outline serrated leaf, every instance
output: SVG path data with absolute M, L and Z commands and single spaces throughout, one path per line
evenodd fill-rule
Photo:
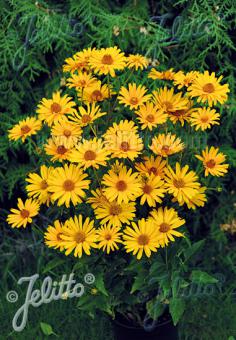
M 169 307 L 170 313 L 172 317 L 174 325 L 176 325 L 179 321 L 184 312 L 185 308 L 185 301 L 183 299 L 177 298 L 172 298 L 170 301 Z
M 51 326 L 51 325 L 48 324 L 43 322 L 40 322 L 40 326 L 43 333 L 43 334 L 48 336 L 51 335 L 56 335 L 53 330 Z
M 185 260 L 188 260 L 200 250 L 203 246 L 205 242 L 205 240 L 200 240 L 200 241 L 193 243 L 195 244 L 189 245 L 191 246 L 184 251 Z
M 164 311 L 165 307 L 161 302 L 156 299 L 158 298 L 154 298 L 154 299 L 148 302 L 147 303 L 146 305 L 147 311 L 150 317 L 154 320 L 156 320 L 161 316 Z
M 193 270 L 191 276 L 191 280 L 196 283 L 208 284 L 213 283 L 217 283 L 218 281 L 219 280 L 210 275 L 206 272 L 198 270 Z
M 95 285 L 98 290 L 103 294 L 107 296 L 109 296 L 109 295 L 105 287 L 104 280 L 102 276 L 103 275 L 98 275 L 97 277 L 96 275 Z
M 58 259 L 56 258 L 54 259 L 47 264 L 43 271 L 43 275 L 44 274 L 52 270 L 53 269 L 54 269 L 60 265 L 62 265 L 65 261 L 62 259 Z

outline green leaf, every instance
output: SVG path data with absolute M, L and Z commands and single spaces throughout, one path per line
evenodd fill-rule
M 146 305 L 147 311 L 149 315 L 153 320 L 157 320 L 162 314 L 163 313 L 165 308 L 164 304 L 162 304 L 157 298 L 151 299 L 153 300 L 148 301 Z
M 203 246 L 205 244 L 205 240 L 201 240 L 193 244 L 188 248 L 184 251 L 185 258 L 186 262 L 188 260 L 199 251 L 200 251 L 200 250 Z
M 53 330 L 51 326 L 51 325 L 48 324 L 43 322 L 40 322 L 40 326 L 43 333 L 43 334 L 48 336 L 51 335 L 56 335 Z
M 185 308 L 185 301 L 183 299 L 177 298 L 172 298 L 170 301 L 169 307 L 170 313 L 172 317 L 174 325 L 176 325 L 180 319 L 184 312 Z
M 133 284 L 131 290 L 131 294 L 132 294 L 136 291 L 140 289 L 142 286 L 143 288 L 144 282 L 144 278 L 141 274 L 140 276 L 136 276 Z
M 53 269 L 54 269 L 60 265 L 62 265 L 65 261 L 62 259 L 54 258 L 56 259 L 54 259 L 47 264 L 43 271 L 43 275 L 44 274 L 52 270 Z
M 105 287 L 104 280 L 102 275 L 98 275 L 97 277 L 96 275 L 95 284 L 96 288 L 103 294 L 106 296 L 110 296 L 109 295 Z
M 217 283 L 218 281 L 217 279 L 207 273 L 203 271 L 197 270 L 193 270 L 191 276 L 191 280 L 196 283 L 208 284 L 213 283 Z

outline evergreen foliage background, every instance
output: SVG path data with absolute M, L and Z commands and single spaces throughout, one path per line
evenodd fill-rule
M 178 1 L 164 0 L 156 1 L 138 0 L 126 1 L 90 0 L 42 1 L 20 0 L 1 0 L 0 25 L 0 133 L 1 137 L 0 148 L 0 175 L 1 225 L 5 226 L 0 237 L 2 254 L 12 254 L 1 258 L 0 266 L 5 266 L 2 284 L 3 292 L 9 289 L 7 275 L 18 277 L 24 268 L 20 268 L 18 257 L 32 256 L 32 261 L 37 259 L 37 270 L 42 267 L 44 262 L 49 256 L 39 244 L 37 238 L 30 244 L 33 233 L 24 240 L 19 232 L 11 233 L 5 225 L 6 210 L 12 206 L 22 187 L 26 174 L 37 166 L 37 160 L 34 155 L 34 147 L 30 141 L 23 146 L 19 143 L 9 144 L 6 131 L 24 116 L 34 114 L 37 103 L 43 97 L 49 97 L 54 90 L 63 85 L 62 65 L 65 59 L 81 49 L 91 46 L 104 47 L 116 45 L 128 53 L 141 53 L 159 62 L 159 68 L 190 71 L 195 69 L 201 71 L 207 69 L 223 75 L 230 86 L 231 92 L 230 97 L 222 110 L 221 125 L 209 135 L 211 143 L 219 146 L 227 156 L 231 167 L 229 175 L 224 178 L 221 190 L 215 193 L 209 204 L 196 216 L 193 231 L 198 238 L 208 235 L 204 266 L 212 271 L 225 271 L 228 284 L 225 295 L 218 298 L 223 300 L 221 319 L 228 313 L 235 315 L 235 305 L 230 297 L 233 290 L 236 271 L 235 262 L 235 238 L 226 236 L 219 230 L 219 224 L 229 222 L 235 217 L 236 187 L 235 173 L 236 163 L 236 139 L 235 135 L 236 121 L 235 77 L 236 65 L 234 61 L 236 57 L 235 39 L 236 4 L 234 0 L 182 0 Z M 227 339 L 231 335 L 236 335 L 236 331 L 230 326 L 235 318 L 228 322 L 228 334 L 222 332 L 222 327 L 215 319 L 216 301 L 209 303 L 207 315 L 211 318 L 198 322 L 200 307 L 193 311 L 193 304 L 201 306 L 201 301 L 190 302 L 191 318 L 186 316 L 181 327 L 183 339 L 199 335 L 199 329 L 193 330 L 193 325 L 200 324 L 207 329 L 199 339 L 211 339 L 217 334 L 215 339 Z M 208 329 L 210 323 L 214 329 L 214 333 Z M 4 335 L 4 340 L 9 334 L 9 324 L 8 333 Z

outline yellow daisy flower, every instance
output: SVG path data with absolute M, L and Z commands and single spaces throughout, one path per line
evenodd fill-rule
M 56 220 L 53 225 L 54 226 L 49 225 L 47 228 L 45 233 L 44 234 L 45 243 L 49 248 L 53 248 L 55 249 L 59 248 L 60 251 L 64 250 L 64 247 L 62 243 L 63 241 L 61 237 L 61 236 L 63 233 L 63 224 L 58 220 Z
M 27 118 L 21 121 L 12 128 L 8 130 L 9 135 L 9 139 L 13 140 L 17 140 L 21 138 L 22 142 L 24 142 L 27 137 L 35 134 L 40 130 L 42 126 L 41 121 L 33 117 L 27 117 Z
M 46 122 L 49 126 L 50 126 L 57 121 L 61 119 L 62 116 L 76 112 L 75 108 L 74 108 L 76 104 L 75 103 L 72 99 L 73 98 L 66 96 L 68 95 L 61 96 L 59 91 L 53 93 L 52 98 L 53 99 L 49 99 L 43 98 L 38 106 L 36 111 L 39 115 L 39 119 Z
M 98 188 L 95 190 L 91 190 L 91 194 L 94 196 L 92 197 L 87 198 L 86 202 L 90 203 L 93 209 L 95 209 L 106 204 L 108 202 L 109 202 L 104 193 L 104 189 L 102 188 Z
M 193 105 L 193 101 L 189 100 L 188 100 L 187 104 L 187 108 L 185 109 L 168 112 L 170 113 L 168 114 L 170 121 L 172 121 L 175 125 L 175 123 L 180 122 L 183 127 L 185 122 L 189 122 L 190 120 L 192 109 L 191 109 Z
M 189 170 L 189 166 L 187 165 L 182 168 L 181 168 L 179 163 L 176 163 L 176 167 L 175 171 L 169 166 L 165 169 L 166 175 L 165 179 L 166 185 L 166 191 L 174 196 L 180 204 L 184 202 L 187 203 L 198 193 L 200 187 L 200 183 L 197 182 L 198 178 L 195 172 L 193 171 L 187 171 Z
M 149 63 L 147 58 L 142 55 L 138 54 L 130 54 L 126 59 L 127 67 L 131 69 L 133 68 L 137 71 L 139 69 L 143 70 L 145 67 L 146 69 Z
M 17 205 L 18 209 L 14 209 L 14 208 L 10 209 L 11 213 L 12 214 L 8 214 L 7 219 L 8 224 L 10 224 L 12 228 L 18 228 L 22 226 L 25 228 L 28 223 L 32 223 L 32 217 L 36 216 L 38 214 L 40 207 L 39 203 L 30 198 L 26 200 L 24 204 L 22 200 L 23 199 L 19 198 L 18 197 L 18 201 Z
M 128 134 L 127 135 L 130 133 L 136 133 L 138 132 L 138 128 L 133 121 L 123 120 L 122 120 L 118 123 L 114 122 L 111 128 L 110 126 L 109 128 L 104 135 L 104 138 L 109 142 L 110 139 L 119 132 L 123 132 Z
M 94 71 L 94 72 L 99 74 L 101 75 L 105 75 L 109 74 L 113 77 L 115 77 L 115 71 L 118 70 L 123 70 L 125 67 L 125 63 L 126 59 L 123 52 L 115 46 L 116 47 L 101 48 L 103 49 L 97 50 L 95 51 L 90 58 L 90 63 L 89 61 L 90 66 Z
M 109 170 L 108 174 L 105 174 L 103 177 L 102 183 L 105 187 L 104 192 L 109 201 L 117 200 L 119 204 L 123 202 L 127 203 L 130 201 L 134 201 L 137 197 L 141 195 L 141 184 L 140 179 L 138 173 L 132 173 L 132 169 L 127 170 L 126 165 L 120 170 L 119 174 L 115 173 L 114 170 Z
M 122 233 L 120 231 L 120 227 L 114 226 L 108 226 L 104 225 L 97 230 L 97 234 L 98 248 L 103 250 L 104 252 L 105 250 L 108 255 L 111 251 L 119 250 L 118 243 L 122 243 L 121 237 Z
M 188 109 L 188 104 L 189 102 L 187 98 L 183 98 L 181 93 L 174 94 L 174 88 L 168 89 L 165 87 L 158 90 L 153 91 L 153 98 L 155 105 L 156 103 L 157 108 L 163 110 L 165 113 L 170 114 L 176 111 Z
M 227 93 L 231 90 L 229 90 L 229 85 L 227 84 L 221 85 L 220 82 L 224 76 L 220 76 L 218 79 L 213 71 L 211 74 L 207 71 L 206 70 L 203 74 L 199 74 L 193 82 L 191 86 L 188 88 L 189 94 L 192 97 L 198 97 L 196 102 L 208 102 L 209 106 L 212 106 L 218 103 L 222 104 L 226 101 L 228 97 Z
M 146 95 L 147 90 L 145 86 L 139 85 L 138 86 L 134 83 L 132 84 L 128 83 L 128 89 L 123 86 L 120 89 L 118 98 L 119 102 L 120 103 L 125 104 L 123 105 L 128 106 L 132 109 L 136 109 L 141 105 L 143 104 L 151 98 L 150 94 Z
M 82 106 L 81 106 L 78 108 L 78 112 L 75 112 L 72 116 L 68 117 L 74 122 L 78 124 L 82 127 L 86 126 L 92 123 L 97 119 L 107 114 L 106 112 L 101 112 L 101 110 L 99 106 L 94 103 L 90 104 L 88 104 L 86 105 L 86 109 Z
M 48 191 L 48 178 L 50 174 L 53 170 L 55 168 L 44 166 L 46 165 L 42 165 L 40 168 L 40 176 L 36 173 L 29 173 L 27 179 L 26 177 L 26 182 L 30 183 L 26 186 L 26 190 L 29 196 L 33 198 L 36 198 L 39 202 L 43 204 L 45 203 L 49 204 L 50 200 L 50 194 Z
M 74 206 L 82 202 L 82 198 L 85 197 L 85 191 L 83 190 L 89 189 L 90 180 L 87 180 L 87 174 L 83 173 L 79 167 L 72 164 L 69 165 L 65 164 L 64 167 L 57 167 L 48 178 L 48 191 L 52 193 L 52 200 L 58 200 L 58 206 L 65 204 L 68 209 L 71 201 Z
M 171 135 L 169 132 L 167 135 L 163 134 L 160 134 L 152 139 L 152 143 L 149 147 L 154 153 L 163 157 L 167 157 L 171 155 L 179 152 L 183 150 L 185 146 L 184 147 L 184 143 L 181 142 L 181 139 L 176 137 L 176 135 Z
M 178 89 L 182 89 L 181 88 L 190 86 L 192 83 L 196 78 L 199 74 L 199 72 L 195 71 L 191 71 L 186 73 L 186 74 L 182 71 L 178 71 L 180 72 L 175 73 L 174 78 L 174 85 L 176 85 Z
M 65 63 L 63 66 L 63 72 L 70 72 L 74 73 L 76 71 L 88 71 L 89 69 L 89 59 L 96 49 L 94 48 L 86 48 L 88 49 L 83 49 L 83 50 L 74 54 L 72 58 L 69 58 L 65 59 Z
M 101 224 L 107 224 L 108 226 L 121 227 L 123 223 L 128 224 L 134 219 L 135 215 L 135 211 L 136 211 L 134 202 L 125 203 L 121 203 L 119 204 L 115 201 L 111 202 L 107 201 L 104 201 L 95 208 L 94 210 L 96 217 L 96 218 L 101 220 Z
M 203 107 L 205 108 L 200 108 L 196 109 L 192 112 L 190 120 L 191 124 L 191 126 L 195 126 L 195 129 L 196 131 L 200 129 L 203 131 L 209 128 L 214 125 L 219 125 L 220 115 L 218 112 L 217 114 L 215 109 L 207 108 Z
M 66 142 L 65 142 L 68 147 L 73 147 L 81 139 L 82 131 L 81 127 L 77 124 L 68 120 L 69 119 L 63 119 L 62 117 L 62 119 L 54 124 L 51 129 L 51 134 L 53 138 L 56 137 L 62 137 L 66 139 Z
M 135 112 L 141 125 L 141 129 L 143 129 L 147 128 L 152 131 L 152 129 L 157 127 L 157 125 L 161 124 L 166 123 L 167 119 L 168 119 L 168 115 L 161 110 L 156 107 L 152 102 L 147 102 L 147 103 L 143 105 L 136 111 Z
M 152 68 L 148 76 L 148 78 L 150 78 L 154 80 L 158 79 L 163 80 L 172 80 L 174 79 L 175 73 L 173 70 L 173 68 L 170 69 L 165 71 L 158 71 L 154 68 Z
M 160 246 L 159 241 L 159 235 L 158 231 L 156 227 L 154 227 L 153 223 L 148 222 L 143 218 L 137 222 L 139 223 L 132 222 L 132 227 L 128 227 L 124 230 L 123 239 L 123 243 L 125 247 L 127 253 L 131 252 L 136 255 L 138 260 L 142 258 L 143 254 L 150 258 L 152 252 L 156 252 Z
M 76 149 L 71 152 L 69 159 L 71 162 L 78 163 L 82 168 L 86 169 L 90 167 L 95 167 L 93 168 L 97 169 L 101 166 L 105 166 L 108 159 L 108 157 L 110 153 L 104 146 L 102 139 L 93 138 L 95 139 L 88 140 L 84 140 L 76 146 Z
M 143 176 L 142 178 L 142 182 L 141 186 L 142 192 L 140 203 L 142 206 L 146 202 L 151 207 L 155 207 L 157 202 L 160 203 L 162 202 L 162 199 L 166 190 L 164 186 L 164 181 L 158 176 L 154 176 L 156 175 L 152 174 L 149 176 Z
M 198 155 L 195 155 L 195 157 L 202 161 L 203 165 L 205 169 L 205 176 L 206 176 L 210 175 L 219 177 L 220 176 L 224 176 L 228 171 L 229 164 L 221 164 L 226 161 L 226 156 L 221 152 L 218 153 L 219 149 L 212 146 L 210 149 L 207 146 L 206 149 L 202 151 L 202 156 Z
M 200 187 L 198 190 L 198 191 L 195 196 L 194 196 L 186 203 L 188 208 L 191 209 L 195 210 L 197 206 L 198 207 L 202 207 L 204 206 L 207 199 L 205 192 L 207 188 L 205 187 Z M 178 204 L 181 206 L 185 203 L 183 202 Z M 173 203 L 174 202 L 177 200 L 173 199 Z
M 153 174 L 156 176 L 159 176 L 160 178 L 164 178 L 165 172 L 166 171 L 164 171 L 167 164 L 166 160 L 163 160 L 162 157 L 158 157 L 154 158 L 154 156 L 150 156 L 152 157 L 145 157 L 143 158 L 144 162 L 139 163 L 135 163 L 135 166 L 136 170 L 142 174 L 150 175 Z
M 158 240 L 162 248 L 163 247 L 168 245 L 169 241 L 175 241 L 175 240 L 173 236 L 178 237 L 184 237 L 183 233 L 175 230 L 185 224 L 185 220 L 180 218 L 179 217 L 177 213 L 173 208 L 166 208 L 168 207 L 163 208 L 161 207 L 156 210 L 154 210 L 150 212 L 150 216 L 148 219 L 148 221 L 153 223 L 159 234 Z
M 110 98 L 114 92 L 112 90 L 111 86 L 110 86 L 106 84 L 102 85 L 101 81 L 97 81 L 92 85 L 83 89 L 84 90 L 78 90 L 77 94 L 79 99 L 83 102 L 89 103 L 100 102 L 104 101 L 106 99 Z
M 94 227 L 94 221 L 89 219 L 89 217 L 87 217 L 84 222 L 82 215 L 77 216 L 73 218 L 68 219 L 65 223 L 63 227 L 63 232 L 61 236 L 63 241 L 62 243 L 64 247 L 65 251 L 65 255 L 68 255 L 74 252 L 74 256 L 81 258 L 84 251 L 85 255 L 91 255 L 91 248 L 97 248 L 96 242 L 97 240 L 96 230 Z
M 48 139 L 47 144 L 44 145 L 44 148 L 47 155 L 52 156 L 51 159 L 53 162 L 58 161 L 63 162 L 61 161 L 68 160 L 69 160 L 71 152 L 73 148 L 73 144 L 72 146 L 70 142 L 68 142 L 66 137 L 62 136 L 63 137 L 55 137 Z
M 83 89 L 89 87 L 93 85 L 97 82 L 97 79 L 90 74 L 86 72 L 80 72 L 77 74 L 73 73 L 70 78 L 67 79 L 67 84 L 66 84 L 69 88 L 73 88 L 78 89 L 76 90 Z

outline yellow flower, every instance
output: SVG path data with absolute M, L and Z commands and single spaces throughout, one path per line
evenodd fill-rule
M 87 198 L 86 202 L 90 203 L 93 209 L 95 209 L 106 204 L 108 202 L 109 202 L 104 193 L 104 192 L 103 188 L 98 188 L 95 190 L 91 190 L 91 194 L 94 196 L 92 197 Z
M 64 167 L 60 167 L 56 168 L 50 175 L 48 179 L 48 185 L 49 183 L 48 191 L 52 193 L 52 200 L 58 200 L 58 206 L 65 204 L 68 209 L 71 201 L 75 205 L 82 202 L 81 198 L 85 197 L 85 192 L 84 190 L 89 188 L 90 180 L 87 180 L 87 174 L 83 173 L 80 168 L 72 164 L 69 165 L 65 164 Z
M 213 71 L 210 75 L 208 71 L 205 71 L 203 74 L 199 74 L 193 82 L 191 86 L 188 88 L 189 94 L 192 97 L 198 97 L 196 102 L 208 102 L 209 106 L 212 106 L 218 103 L 223 104 L 227 99 L 227 94 L 230 90 L 229 89 L 229 85 L 227 84 L 221 85 L 220 82 L 221 81 L 223 77 L 216 78 L 215 74 Z
M 69 88 L 82 89 L 89 87 L 93 85 L 97 82 L 97 79 L 93 77 L 91 76 L 93 75 L 86 73 L 88 72 L 80 72 L 77 74 L 72 74 L 70 78 L 67 79 L 67 85 Z
M 54 226 L 49 225 L 45 233 L 44 234 L 45 243 L 48 247 L 56 249 L 59 248 L 61 252 L 64 248 L 63 243 L 62 245 L 63 240 L 62 240 L 61 236 L 63 233 L 63 224 L 58 220 L 56 220 L 53 225 Z
M 141 106 L 135 113 L 137 114 L 139 122 L 143 125 L 141 125 L 141 129 L 143 129 L 147 128 L 152 131 L 153 128 L 157 127 L 157 125 L 161 124 L 166 123 L 168 116 L 168 115 L 163 112 L 163 111 L 159 109 L 151 102 L 147 102 L 147 103 Z
M 220 114 L 215 112 L 217 111 L 215 109 L 207 108 L 203 107 L 205 108 L 200 108 L 196 109 L 192 112 L 190 120 L 191 124 L 191 126 L 195 126 L 195 129 L 196 131 L 200 129 L 203 131 L 209 128 L 211 128 L 212 125 L 219 125 Z
M 32 223 L 32 217 L 36 216 L 38 214 L 40 206 L 38 202 L 31 199 L 26 199 L 25 203 L 23 203 L 22 199 L 18 197 L 18 201 L 17 205 L 18 209 L 10 209 L 11 213 L 12 214 L 8 214 L 7 219 L 8 224 L 10 224 L 12 228 L 18 228 L 22 226 L 25 228 L 28 223 Z
M 102 85 L 101 81 L 97 81 L 92 85 L 83 89 L 78 91 L 78 97 L 81 101 L 82 102 L 91 103 L 104 101 L 106 99 L 110 98 L 114 92 L 112 91 L 111 86 L 110 86 L 106 84 Z
M 101 48 L 103 49 L 97 50 L 95 51 L 90 58 L 90 66 L 94 71 L 94 72 L 99 74 L 101 75 L 105 75 L 109 74 L 113 77 L 115 77 L 115 71 L 118 70 L 123 70 L 125 66 L 125 63 L 126 59 L 123 52 L 115 46 L 116 47 Z
M 63 245 L 65 250 L 65 255 L 70 255 L 74 250 L 74 256 L 81 258 L 84 251 L 86 255 L 91 255 L 91 248 L 97 248 L 96 242 L 97 240 L 96 230 L 94 227 L 94 221 L 89 219 L 89 217 L 87 217 L 84 222 L 82 215 L 77 216 L 66 221 L 63 227 L 63 232 L 61 236 Z
M 130 221 L 134 219 L 135 215 L 135 203 L 133 202 L 125 203 L 121 203 L 119 204 L 115 201 L 111 202 L 103 200 L 105 201 L 101 202 L 94 210 L 96 217 L 96 218 L 101 220 L 101 224 L 107 224 L 108 226 L 121 227 L 122 223 L 129 224 L 130 224 Z
M 145 86 L 139 85 L 137 86 L 135 83 L 131 84 L 129 82 L 127 90 L 124 86 L 121 87 L 118 98 L 119 102 L 120 103 L 125 104 L 123 105 L 128 106 L 132 109 L 136 109 L 150 99 L 151 95 L 150 94 L 146 95 L 147 90 Z
M 156 103 L 157 108 L 163 110 L 165 113 L 170 114 L 173 112 L 188 109 L 188 106 L 189 102 L 187 98 L 183 98 L 181 93 L 174 94 L 174 88 L 168 89 L 165 87 L 158 90 L 153 91 L 153 98 L 155 105 Z
M 32 135 L 36 134 L 38 130 L 40 130 L 42 125 L 40 121 L 33 117 L 27 117 L 27 118 L 21 121 L 12 128 L 8 130 L 9 135 L 9 139 L 13 140 L 17 140 L 21 138 L 21 139 L 23 143 L 27 137 Z
M 187 208 L 195 210 L 196 208 L 197 207 L 202 207 L 204 206 L 207 199 L 205 192 L 207 188 L 205 187 L 200 187 L 198 190 L 198 191 L 195 196 L 192 197 L 187 204 Z M 184 203 L 183 201 L 182 203 L 178 203 L 182 206 Z M 172 200 L 175 201 L 175 199 Z
M 186 74 L 182 71 L 178 71 L 180 72 L 175 73 L 174 78 L 174 85 L 176 85 L 178 89 L 180 89 L 184 87 L 188 87 L 196 78 L 199 74 L 199 72 L 195 71 L 191 71 L 186 73 Z
M 154 79 L 155 81 L 155 79 L 166 80 L 173 80 L 175 75 L 175 71 L 174 73 L 173 68 L 170 69 L 165 71 L 158 71 L 154 68 L 152 68 L 148 76 L 148 78 Z
M 98 170 L 99 166 L 105 166 L 108 159 L 108 157 L 110 153 L 104 146 L 102 139 L 101 139 L 93 138 L 95 139 L 88 140 L 84 140 L 76 146 L 76 149 L 71 152 L 69 159 L 71 162 L 78 163 L 82 168 L 86 169 L 90 167 L 93 167 Z
M 61 120 L 57 122 L 52 126 L 51 131 L 52 137 L 64 137 L 66 140 L 66 145 L 69 147 L 73 147 L 79 141 L 82 134 L 82 130 L 80 126 L 79 125 L 75 123 L 62 118 Z
M 165 134 L 160 134 L 152 139 L 152 145 L 148 147 L 154 152 L 154 153 L 163 157 L 167 157 L 171 155 L 179 152 L 183 150 L 184 148 L 184 143 L 181 142 L 181 139 L 176 137 L 176 135 L 171 135 L 169 132 L 166 136 Z
M 138 173 L 132 173 L 132 169 L 127 170 L 126 166 L 123 167 L 118 174 L 113 171 L 115 170 L 110 170 L 107 175 L 106 173 L 103 178 L 102 183 L 107 188 L 104 188 L 104 192 L 109 201 L 117 200 L 119 204 L 123 202 L 127 203 L 130 201 L 134 201 L 137 197 L 141 195 L 141 184 L 140 179 Z
M 44 145 L 44 148 L 47 155 L 54 156 L 50 158 L 53 162 L 58 161 L 62 162 L 62 161 L 66 160 L 70 160 L 69 159 L 73 146 L 70 142 L 68 144 L 66 137 L 62 136 L 63 137 L 55 137 L 48 139 L 47 144 Z
M 122 120 L 117 124 L 115 121 L 112 126 L 113 127 L 109 127 L 109 128 L 104 135 L 104 138 L 108 141 L 115 135 L 119 132 L 124 132 L 128 134 L 131 133 L 136 133 L 138 132 L 138 128 L 133 121 L 123 120 Z
M 164 170 L 166 166 L 167 163 L 166 160 L 163 160 L 162 157 L 158 157 L 154 158 L 154 156 L 150 156 L 152 157 L 145 157 L 143 158 L 144 162 L 140 163 L 135 163 L 135 167 L 141 174 L 145 174 L 149 175 L 153 174 L 156 176 L 160 176 L 160 178 L 163 178 L 165 174 Z
M 26 186 L 26 192 L 27 190 L 29 196 L 35 198 L 41 203 L 45 203 L 49 204 L 50 200 L 50 194 L 48 191 L 48 178 L 50 174 L 53 169 L 54 168 L 50 167 L 49 168 L 44 165 L 43 164 L 40 168 L 40 176 L 36 173 L 29 173 L 27 179 L 26 177 L 26 182 L 30 183 Z
M 188 100 L 187 104 L 187 108 L 185 109 L 173 111 L 169 112 L 169 118 L 174 124 L 178 122 L 180 122 L 182 126 L 184 125 L 185 121 L 188 122 L 190 121 L 191 113 L 192 112 L 191 108 L 193 104 L 193 101 Z
M 155 207 L 157 202 L 160 203 L 162 202 L 162 199 L 166 190 L 164 186 L 164 181 L 158 176 L 154 176 L 156 175 L 152 174 L 149 176 L 144 176 L 142 179 L 142 183 L 141 187 L 142 191 L 142 194 L 140 202 L 141 205 L 144 205 L 145 201 L 151 207 Z
M 140 68 L 142 70 L 148 66 L 148 62 L 147 58 L 139 54 L 130 54 L 126 59 L 128 69 L 129 68 L 133 68 L 137 71 Z
M 104 225 L 97 230 L 97 234 L 98 248 L 103 250 L 104 251 L 108 254 L 112 251 L 118 250 L 119 248 L 117 244 L 120 243 L 122 243 L 122 240 L 120 238 L 122 234 L 120 231 L 120 227 L 114 226 L 108 226 Z
M 75 102 L 71 100 L 73 98 L 66 96 L 68 95 L 61 96 L 59 91 L 54 93 L 53 92 L 52 99 L 49 99 L 43 98 L 38 106 L 36 111 L 39 115 L 39 119 L 40 119 L 44 121 L 50 126 L 57 121 L 61 119 L 62 116 L 76 112 L 75 108 Z
M 82 127 L 86 126 L 92 123 L 97 119 L 107 114 L 106 112 L 101 112 L 101 110 L 99 106 L 98 106 L 94 103 L 90 104 L 88 104 L 86 105 L 86 109 L 82 106 L 81 105 L 78 109 L 78 112 L 76 112 L 71 116 L 70 117 L 71 120 L 78 124 Z
M 198 192 L 200 187 L 200 183 L 197 182 L 198 178 L 194 171 L 187 171 L 189 170 L 189 166 L 187 165 L 182 168 L 181 168 L 179 163 L 176 163 L 176 167 L 175 172 L 169 165 L 167 169 L 165 169 L 166 175 L 165 179 L 166 183 L 166 188 L 167 192 L 173 195 L 181 205 L 183 202 L 188 203 Z
M 83 49 L 83 50 L 74 54 L 72 58 L 69 58 L 65 59 L 66 64 L 64 65 L 63 66 L 63 72 L 70 72 L 74 73 L 76 71 L 88 71 L 89 69 L 89 59 L 96 49 L 95 48 L 91 49 L 92 48 L 86 48 L 88 49 Z
M 161 207 L 156 210 L 151 211 L 150 214 L 151 215 L 148 220 L 148 221 L 153 223 L 159 234 L 159 235 L 158 239 L 161 246 L 162 247 L 167 246 L 170 240 L 171 241 L 175 241 L 174 237 L 172 236 L 180 237 L 184 237 L 184 235 L 178 231 L 175 230 L 184 224 L 185 224 L 185 220 L 180 218 L 179 217 L 177 213 L 173 208 L 166 208 L 168 207 L 163 208 Z
M 123 239 L 124 239 L 123 243 L 127 253 L 131 252 L 136 255 L 138 260 L 142 258 L 144 252 L 147 257 L 151 257 L 151 252 L 156 252 L 160 245 L 159 242 L 159 235 L 158 231 L 156 227 L 154 227 L 153 223 L 148 222 L 143 218 L 137 222 L 139 223 L 132 222 L 132 227 L 128 227 L 124 230 Z
M 206 176 L 210 175 L 219 177 L 220 176 L 224 176 L 228 171 L 229 164 L 221 164 L 226 160 L 226 156 L 221 152 L 218 153 L 219 149 L 212 146 L 209 150 L 207 146 L 206 149 L 202 151 L 202 156 L 198 155 L 195 155 L 199 160 L 203 162 L 203 165 L 205 169 L 205 176 Z

